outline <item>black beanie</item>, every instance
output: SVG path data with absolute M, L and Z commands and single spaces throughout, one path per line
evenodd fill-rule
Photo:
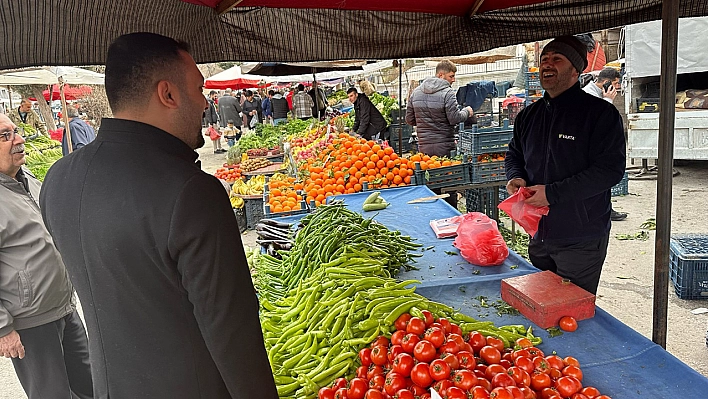
M 547 44 L 543 49 L 541 55 L 551 51 L 564 55 L 571 63 L 580 74 L 588 66 L 587 55 L 587 50 L 585 45 L 573 36 L 562 36 L 557 38 L 556 38 Z

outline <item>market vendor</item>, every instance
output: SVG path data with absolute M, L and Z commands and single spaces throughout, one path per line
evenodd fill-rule
M 358 93 L 356 88 L 352 87 L 347 90 L 348 100 L 354 105 L 355 117 L 355 122 L 353 128 L 354 132 L 367 140 L 375 140 L 379 139 L 380 133 L 385 129 L 387 125 L 385 120 L 378 109 L 373 104 L 365 93 Z
M 514 131 L 505 159 L 508 192 L 513 194 L 521 187 L 528 187 L 534 195 L 526 200 L 527 205 L 549 206 L 550 212 L 541 219 L 538 232 L 530 241 L 528 250 L 531 263 L 539 269 L 552 271 L 592 293 L 596 293 L 607 251 L 610 228 L 610 189 L 623 178 L 625 167 L 625 145 L 622 120 L 618 111 L 612 104 L 583 92 L 578 81 L 579 74 L 585 69 L 587 62 L 585 46 L 571 35 L 554 39 L 543 48 L 540 63 L 540 82 L 545 92 L 544 97 L 521 111 L 515 120 Z
M 32 102 L 27 98 L 22 99 L 19 107 L 11 110 L 8 114 L 9 118 L 15 125 L 25 124 L 35 129 L 35 132 L 26 138 L 30 139 L 35 138 L 31 136 L 41 135 L 48 136 L 46 125 L 32 108 Z
M 436 76 L 424 80 L 420 86 L 414 90 L 410 97 L 406 111 L 406 123 L 417 127 L 417 132 L 419 151 L 427 155 L 450 156 L 450 152 L 456 148 L 455 139 L 456 127 L 462 122 L 473 116 L 473 110 L 469 106 L 459 111 L 455 92 L 450 85 L 455 82 L 456 67 L 450 60 L 443 60 L 436 66 Z

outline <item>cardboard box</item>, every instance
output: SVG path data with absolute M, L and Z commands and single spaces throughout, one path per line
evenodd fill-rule
M 557 326 L 560 319 L 565 316 L 571 316 L 578 320 L 588 319 L 595 315 L 595 295 L 590 293 L 550 271 L 543 271 L 536 273 L 501 280 L 501 295 L 502 299 L 518 310 L 535 324 L 544 329 Z

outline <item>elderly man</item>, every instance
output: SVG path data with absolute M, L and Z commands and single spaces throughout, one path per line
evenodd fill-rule
M 539 269 L 552 271 L 592 293 L 597 291 L 602 267 L 607 251 L 610 227 L 610 189 L 622 179 L 625 167 L 625 146 L 622 120 L 617 109 L 606 101 L 589 95 L 580 88 L 578 77 L 587 65 L 586 47 L 573 36 L 564 36 L 555 39 L 543 48 L 540 63 L 540 82 L 545 91 L 544 97 L 522 110 L 515 121 L 513 138 L 509 145 L 505 161 L 508 191 L 513 194 L 521 187 L 528 187 L 533 194 L 525 203 L 536 206 L 549 206 L 549 213 L 541 219 L 537 234 L 530 239 L 529 254 L 531 262 Z
M 79 117 L 78 109 L 70 105 L 67 109 L 67 115 L 69 119 L 69 129 L 71 137 L 71 141 L 72 151 L 75 151 L 80 148 L 83 147 L 93 141 L 96 137 L 94 129 Z M 69 155 L 69 144 L 67 138 L 66 130 L 65 129 L 62 139 L 62 152 L 64 156 Z
M 19 107 L 10 111 L 8 115 L 13 123 L 17 125 L 24 124 L 28 125 L 36 130 L 33 135 L 40 135 L 48 136 L 46 125 L 40 118 L 38 114 L 32 109 L 32 104 L 30 100 L 26 98 L 22 99 Z
M 405 122 L 410 125 L 417 126 L 417 134 L 420 152 L 428 155 L 449 156 L 451 151 L 456 148 L 455 139 L 456 126 L 465 121 L 473 115 L 473 110 L 469 106 L 459 111 L 455 92 L 450 85 L 455 82 L 456 66 L 447 59 L 439 63 L 436 68 L 436 76 L 424 80 L 421 85 L 414 90 L 410 97 L 406 111 Z
M 44 225 L 37 200 L 40 194 L 41 183 L 21 166 L 25 164 L 24 140 L 15 124 L 5 115 L 0 114 L 0 196 L 2 203 L 0 210 L 0 356 L 11 358 L 18 377 L 29 399 L 50 398 L 93 398 L 93 392 L 86 333 L 73 303 L 73 289 L 61 257 Z
M 264 344 L 258 314 L 258 303 L 243 249 L 236 219 L 219 180 L 201 170 L 195 150 L 205 144 L 201 129 L 201 117 L 208 104 L 202 93 L 204 80 L 185 44 L 154 33 L 133 33 L 118 37 L 109 47 L 106 59 L 105 88 L 114 118 L 104 118 L 98 139 L 79 151 L 58 161 L 49 171 L 41 199 L 45 223 L 53 235 L 84 306 L 90 340 L 91 366 L 94 371 L 96 395 L 102 398 L 159 398 L 182 399 L 259 398 L 274 399 L 278 397 Z

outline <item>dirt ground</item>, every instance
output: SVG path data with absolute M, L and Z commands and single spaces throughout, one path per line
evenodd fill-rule
M 654 231 L 649 231 L 649 239 L 645 241 L 633 240 L 622 241 L 615 238 L 615 234 L 633 234 L 639 232 L 641 224 L 655 215 L 656 199 L 656 182 L 652 180 L 629 180 L 629 195 L 614 198 L 614 209 L 630 214 L 625 221 L 613 223 L 612 234 L 598 292 L 597 305 L 633 329 L 650 339 L 652 334 L 653 279 L 654 257 Z M 708 314 L 693 315 L 690 310 L 702 307 L 708 308 L 708 300 L 682 300 L 677 297 L 670 282 L 669 288 L 668 329 L 667 350 L 675 356 L 708 378 L 708 348 L 706 344 L 706 332 L 708 328 Z M 691 233 L 708 233 L 708 227 L 705 223 L 708 206 L 708 162 L 683 162 L 677 169 L 681 175 L 674 177 L 672 213 L 672 234 Z M 26 398 L 16 377 L 10 361 L 0 357 L 0 399 L 19 399 Z M 203 170 L 212 173 L 225 162 L 225 154 L 213 154 L 210 142 L 199 151 Z M 245 245 L 255 246 L 255 232 L 249 230 L 241 236 Z

